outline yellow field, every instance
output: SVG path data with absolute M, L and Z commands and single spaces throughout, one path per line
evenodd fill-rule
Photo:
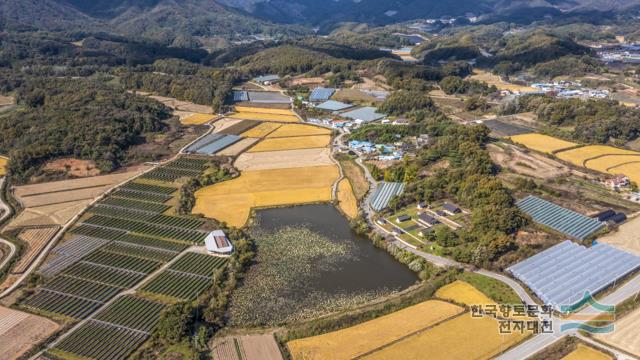
M 454 319 L 449 320 L 423 332 L 406 338 L 363 358 L 368 360 L 387 359 L 446 359 L 451 360 L 488 359 L 525 339 L 528 335 L 519 333 L 507 334 L 500 334 L 498 321 L 490 317 L 473 318 L 467 313 Z
M 626 150 L 604 145 L 591 145 L 560 152 L 556 154 L 557 157 L 578 166 L 583 166 L 586 160 L 605 155 L 640 155 L 640 153 L 634 151 Z
M 259 113 L 270 114 L 290 115 L 294 115 L 294 113 L 289 109 L 282 109 L 264 108 L 258 107 L 240 106 L 236 106 L 235 108 L 237 112 Z
M 640 162 L 640 152 L 635 154 L 623 155 L 606 155 L 595 159 L 587 160 L 585 162 L 586 167 L 590 169 L 606 173 L 617 174 L 616 168 L 625 164 L 636 162 Z
M 217 116 L 210 114 L 194 114 L 185 118 L 180 121 L 183 125 L 201 125 L 209 122 L 215 118 Z
M 611 360 L 612 358 L 606 354 L 590 347 L 582 344 L 578 344 L 577 349 L 572 352 L 568 355 L 562 358 L 562 360 Z
M 237 112 L 239 113 L 232 114 L 227 117 L 231 118 L 248 120 L 263 121 L 270 121 L 283 122 L 296 123 L 300 121 L 298 117 L 292 114 L 288 115 L 278 114 L 274 114 L 258 112 Z
M 267 136 L 268 138 L 291 137 L 300 136 L 323 135 L 330 135 L 332 130 L 310 125 L 298 124 L 286 124 Z
M 512 136 L 510 139 L 514 142 L 525 146 L 530 149 L 550 154 L 560 150 L 570 148 L 578 145 L 578 144 L 541 134 L 523 134 Z
M 459 307 L 442 301 L 430 300 L 355 326 L 322 335 L 292 341 L 287 344 L 293 359 L 303 359 L 307 360 L 320 359 L 352 359 L 419 331 L 458 314 L 464 310 Z
M 251 152 L 262 152 L 269 151 L 292 150 L 315 148 L 320 148 L 328 146 L 331 139 L 331 135 L 317 135 L 315 136 L 307 136 L 283 138 L 268 138 L 262 141 L 248 151 Z
M 232 226 L 241 227 L 246 223 L 249 217 L 251 208 L 299 204 L 332 200 L 331 186 L 339 176 L 338 168 L 333 165 L 325 166 L 248 171 L 244 172 L 238 178 L 209 186 L 196 192 L 196 203 L 192 212 L 196 214 L 203 214 L 207 217 L 226 222 Z
M 531 87 L 514 84 L 504 81 L 498 76 L 486 71 L 474 69 L 473 74 L 470 78 L 476 80 L 485 82 L 489 85 L 494 85 L 500 90 L 504 90 L 524 92 L 538 91 L 538 89 Z
M 257 126 L 241 134 L 242 137 L 263 138 L 281 126 L 282 124 L 265 122 L 260 124 Z
M 358 214 L 358 204 L 351 185 L 348 179 L 344 178 L 346 179 L 341 180 L 338 186 L 338 190 L 337 195 L 339 208 L 351 219 L 357 218 Z
M 1 156 L 0 157 L 0 176 L 2 176 L 6 175 L 6 169 L 8 161 L 8 158 Z
M 442 299 L 454 301 L 454 302 L 467 305 L 467 306 L 476 305 L 495 304 L 495 302 L 488 298 L 488 297 L 471 285 L 463 281 L 458 280 L 441 288 L 436 292 L 436 296 Z

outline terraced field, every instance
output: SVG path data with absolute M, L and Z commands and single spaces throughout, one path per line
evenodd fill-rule
M 287 124 L 283 125 L 273 132 L 266 137 L 270 138 L 293 137 L 301 136 L 324 135 L 330 135 L 332 131 L 328 129 L 316 126 L 300 124 Z
M 59 226 L 50 226 L 46 227 L 30 228 L 21 230 L 17 237 L 28 245 L 27 246 L 26 250 L 11 272 L 17 274 L 23 273 L 40 253 L 42 249 L 46 246 L 59 230 Z
M 259 138 L 263 138 L 275 131 L 283 125 L 276 123 L 269 122 L 265 122 L 241 134 L 242 137 Z
M 184 125 L 202 125 L 207 123 L 213 120 L 216 116 L 211 114 L 207 114 L 195 113 L 180 120 L 180 122 Z
M 532 133 L 533 134 L 525 134 L 512 136 L 510 139 L 514 142 L 525 146 L 530 149 L 545 153 L 551 154 L 559 151 L 565 149 L 577 146 L 578 144 L 560 139 L 545 135 Z
M 250 149 L 249 152 L 257 152 L 274 151 L 291 150 L 317 148 L 323 148 L 328 146 L 331 139 L 331 135 L 316 135 L 314 136 L 305 136 L 281 138 L 268 138 L 262 141 Z

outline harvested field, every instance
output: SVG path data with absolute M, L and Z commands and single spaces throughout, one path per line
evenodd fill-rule
M 578 144 L 541 134 L 537 134 L 525 134 L 513 136 L 510 139 L 514 142 L 523 145 L 528 148 L 537 151 L 551 154 L 561 150 L 577 146 Z
M 323 135 L 329 135 L 333 132 L 329 129 L 316 126 L 300 124 L 287 124 L 282 126 L 275 131 L 271 133 L 266 137 L 270 138 L 293 137 L 300 136 Z
M 11 96 L 0 96 L 0 107 L 3 106 L 9 106 L 15 104 L 15 98 Z
M 62 203 L 67 203 L 82 200 L 91 200 L 99 196 L 116 184 L 111 184 L 109 185 L 99 185 L 94 187 L 78 188 L 75 189 L 71 188 L 69 190 L 56 192 L 37 194 L 19 197 L 20 201 L 25 208 L 32 208 Z
M 216 116 L 212 114 L 207 114 L 197 113 L 180 120 L 180 122 L 184 125 L 202 125 L 209 122 L 213 120 Z
M 490 317 L 472 318 L 469 312 L 440 324 L 423 332 L 405 338 L 385 348 L 363 357 L 363 359 L 443 359 L 456 360 L 479 359 L 489 359 L 506 349 L 524 340 L 529 335 L 520 333 L 506 334 L 500 334 L 498 321 Z
M 250 152 L 263 152 L 270 151 L 291 150 L 327 147 L 331 140 L 331 135 L 317 135 L 315 136 L 307 136 L 283 138 L 269 138 L 262 141 L 248 151 Z
M 247 106 L 237 105 L 235 108 L 237 112 L 242 113 L 244 112 L 251 113 L 278 114 L 283 115 L 295 115 L 289 106 L 285 109 L 257 106 Z
M 516 146 L 500 142 L 500 146 L 489 144 L 487 148 L 492 161 L 501 167 L 509 169 L 516 173 L 538 178 L 543 179 L 550 179 L 562 176 L 568 175 L 572 172 L 567 166 L 557 161 L 534 152 L 527 152 Z
M 236 119 L 223 118 L 216 121 L 212 124 L 214 128 L 213 132 L 216 133 L 221 132 L 241 122 L 242 122 L 242 120 Z
M 352 359 L 363 355 L 422 330 L 456 315 L 464 311 L 461 307 L 445 302 L 434 300 L 430 300 L 352 327 L 321 335 L 292 341 L 287 344 L 293 359 L 302 359 L 306 360 L 317 359 Z M 389 357 L 389 359 L 405 359 L 402 357 Z
M 247 222 L 251 208 L 310 203 L 324 201 L 330 201 L 332 197 L 331 189 L 333 182 L 340 176 L 336 165 L 327 166 L 251 171 L 245 171 L 238 178 L 209 186 L 196 192 L 196 204 L 193 209 L 194 214 L 203 214 L 207 217 L 227 222 L 231 226 L 241 227 Z
M 257 334 L 253 335 L 232 336 L 215 339 L 212 345 L 212 356 L 214 360 L 282 360 L 283 358 L 277 343 L 272 334 Z
M 0 353 L 0 360 L 17 359 L 31 348 L 51 335 L 59 328 L 59 325 L 52 321 L 45 318 L 14 310 L 4 307 L 0 307 L 0 344 L 2 344 L 2 350 Z
M 437 291 L 435 295 L 440 298 L 469 306 L 476 305 L 480 305 L 495 304 L 495 302 L 488 298 L 488 297 L 471 285 L 463 281 L 458 280 L 441 288 Z
M 637 235 L 640 233 L 640 216 L 636 216 L 636 217 L 624 223 L 618 227 L 617 231 L 609 233 L 604 236 L 599 238 L 598 241 L 606 243 L 625 250 L 640 256 L 640 236 Z
M 226 148 L 215 154 L 217 155 L 226 156 L 230 156 L 234 157 L 240 155 L 253 145 L 261 139 L 255 138 L 245 138 Z
M 640 153 L 634 151 L 622 149 L 604 145 L 591 145 L 565 151 L 559 152 L 555 155 L 559 158 L 578 166 L 585 166 L 585 162 L 590 159 L 593 159 L 608 155 L 640 155 Z M 630 157 L 629 161 L 633 161 L 634 159 Z
M 640 357 L 640 338 L 638 335 L 638 329 L 640 329 L 640 309 L 636 309 L 636 310 L 615 322 L 615 331 L 608 334 L 600 334 L 596 335 L 596 338 L 615 347 L 623 350 L 636 356 Z
M 261 122 L 246 120 L 238 120 L 238 122 L 232 125 L 228 126 L 221 130 L 216 130 L 217 134 L 218 133 L 229 135 L 239 135 L 259 125 Z M 229 119 L 224 119 L 227 120 Z
M 582 344 L 578 344 L 576 349 L 568 355 L 562 358 L 562 360 L 612 360 L 612 357 L 608 355 L 589 346 Z
M 252 110 L 272 109 L 287 110 L 291 111 L 292 107 L 290 103 L 266 103 L 246 101 L 247 102 L 240 102 L 236 104 L 236 108 L 241 107 L 248 108 L 252 108 Z M 255 112 L 260 112 L 259 110 Z
M 609 173 L 614 174 L 623 174 L 629 177 L 632 182 L 640 183 L 640 163 L 636 162 L 637 163 L 631 163 L 617 166 L 609 170 Z
M 18 274 L 24 272 L 36 257 L 40 254 L 41 250 L 45 247 L 58 231 L 59 227 L 57 226 L 52 226 L 48 227 L 44 227 L 25 229 L 20 232 L 17 237 L 28 245 L 26 250 L 18 262 L 12 270 L 12 273 Z
M 339 182 L 337 196 L 338 202 L 338 206 L 340 209 L 348 218 L 353 219 L 358 216 L 358 203 L 355 196 L 351 185 L 348 179 L 344 179 Z
M 330 150 L 326 148 L 317 148 L 315 149 L 307 149 L 284 151 L 262 152 L 248 152 L 240 155 L 234 164 L 235 167 L 242 171 L 248 171 L 291 168 L 310 167 L 332 165 L 333 163 L 330 157 Z
M 6 173 L 6 167 L 8 162 L 8 158 L 4 157 L 5 156 L 0 156 L 0 177 L 5 175 Z
M 77 214 L 81 212 L 84 208 L 90 204 L 91 200 L 80 200 L 78 201 L 68 202 L 30 208 L 24 210 L 7 225 L 8 229 L 12 228 L 13 229 L 21 227 L 51 225 L 63 225 L 73 218 Z
M 500 90 L 506 90 L 514 92 L 529 92 L 538 91 L 538 89 L 532 87 L 510 83 L 502 80 L 499 75 L 495 75 L 489 72 L 477 69 L 474 69 L 473 74 L 469 77 L 472 79 L 486 82 L 489 86 L 494 85 Z
M 371 103 L 381 102 L 383 100 L 380 100 L 371 95 L 356 89 L 340 89 L 332 96 L 332 100 L 350 103 L 354 102 Z
M 283 125 L 277 123 L 265 122 L 241 134 L 241 136 L 245 137 L 258 138 L 263 138 L 279 128 L 279 127 Z
M 300 122 L 300 119 L 296 116 L 292 114 L 288 115 L 276 114 L 265 113 L 259 112 L 240 112 L 233 114 L 229 115 L 228 117 L 236 119 L 250 120 L 259 121 L 265 121 L 284 122 L 295 123 Z
M 74 177 L 86 177 L 99 175 L 101 171 L 96 166 L 95 162 L 90 160 L 84 160 L 72 158 L 63 158 L 50 161 L 46 163 L 43 169 L 46 171 L 60 172 L 65 173 Z
M 366 194 L 369 190 L 369 183 L 365 177 L 362 169 L 353 161 L 341 161 L 341 166 L 345 175 L 349 180 L 352 186 L 354 194 L 358 200 L 362 200 Z
M 175 110 L 183 111 L 188 112 L 206 114 L 214 114 L 213 110 L 211 106 L 195 104 L 187 101 L 182 101 L 174 98 L 159 96 L 151 95 L 150 98 L 154 99 Z
M 525 127 L 513 124 L 501 120 L 495 119 L 483 121 L 483 124 L 487 126 L 492 132 L 498 136 L 505 137 L 509 137 L 517 135 L 527 134 L 533 132 L 533 130 Z

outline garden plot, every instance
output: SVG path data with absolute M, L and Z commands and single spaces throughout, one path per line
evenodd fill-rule
M 244 137 L 259 138 L 263 138 L 275 131 L 282 126 L 281 124 L 269 122 L 265 122 L 241 134 Z
M 317 135 L 315 136 L 306 136 L 282 138 L 268 138 L 262 141 L 250 149 L 249 152 L 261 152 L 274 151 L 291 150 L 328 147 L 332 136 L 328 135 Z
M 615 322 L 615 331 L 608 334 L 600 334 L 596 335 L 597 339 L 634 355 L 640 357 L 640 338 L 638 335 L 638 329 L 640 329 L 640 309 L 636 309 L 636 310 Z
M 339 176 L 338 168 L 333 165 L 310 167 L 249 171 L 243 172 L 240 177 L 203 188 L 196 192 L 196 204 L 193 209 L 193 214 L 203 214 L 208 217 L 226 222 L 232 226 L 241 227 L 246 223 L 249 217 L 251 208 L 268 207 L 330 201 L 332 197 L 332 185 Z
M 333 132 L 329 129 L 316 126 L 300 124 L 285 124 L 267 136 L 268 138 L 291 137 L 301 136 L 322 135 L 329 135 Z
M 552 154 L 562 150 L 578 146 L 578 144 L 542 134 L 531 133 L 533 134 L 525 134 L 512 136 L 510 139 L 514 142 L 523 145 L 528 148 L 540 152 Z
M 255 138 L 245 138 L 232 145 L 218 152 L 216 155 L 225 156 L 229 156 L 234 157 L 239 155 L 243 153 L 261 139 Z
M 330 157 L 330 150 L 326 148 L 319 148 L 315 149 L 307 149 L 283 151 L 263 152 L 249 152 L 240 155 L 233 165 L 241 171 L 250 171 L 289 168 L 309 167 L 320 166 L 328 166 L 334 164 Z
M 43 248 L 45 247 L 58 231 L 59 227 L 57 226 L 50 227 L 44 227 L 24 229 L 16 237 L 27 244 L 26 250 L 12 270 L 12 273 L 17 274 L 23 273 L 33 261 L 40 253 Z
M 286 343 L 293 359 L 303 359 L 307 360 L 318 359 L 351 359 L 359 357 L 446 320 L 464 311 L 461 307 L 448 303 L 436 300 L 430 300 L 360 324 L 355 326 L 321 335 L 296 340 Z M 395 357 L 399 360 L 404 357 Z
M 34 346 L 47 338 L 55 332 L 60 326 L 52 321 L 45 318 L 14 310 L 4 307 L 0 307 L 0 343 L 2 347 L 0 354 L 0 360 L 17 359 Z
M 212 346 L 212 356 L 214 360 L 284 360 L 273 334 L 255 334 L 253 335 L 231 336 L 214 339 Z

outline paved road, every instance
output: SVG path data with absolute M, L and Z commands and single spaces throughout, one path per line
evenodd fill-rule
M 11 259 L 15 254 L 16 252 L 16 247 L 13 243 L 1 238 L 0 237 L 0 242 L 8 246 L 10 250 L 10 252 L 4 259 L 0 264 L 0 269 L 2 269 Z M 2 196 L 0 196 L 0 213 L 1 211 L 0 219 L 0 223 L 6 220 L 12 213 L 12 209 L 3 201 Z M 0 192 L 3 187 L 6 180 L 3 176 L 0 180 Z

